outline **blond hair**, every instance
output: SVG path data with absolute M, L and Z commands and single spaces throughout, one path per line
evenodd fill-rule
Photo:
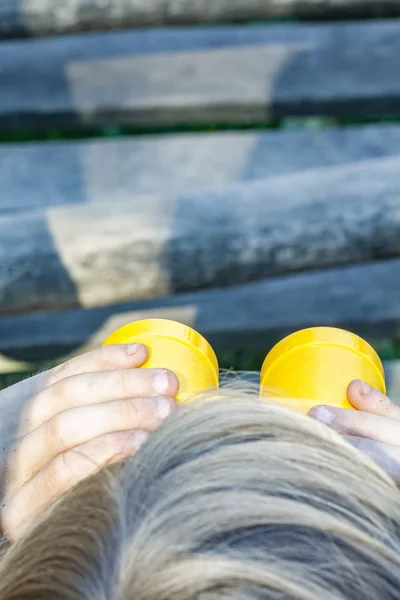
M 400 592 L 400 494 L 392 480 L 366 457 L 333 432 L 307 417 L 231 392 L 225 398 L 180 409 L 149 440 L 135 456 L 88 479 L 57 501 L 7 553 L 0 567 L 0 600 L 258 600 L 266 598 L 273 600 L 396 600 Z

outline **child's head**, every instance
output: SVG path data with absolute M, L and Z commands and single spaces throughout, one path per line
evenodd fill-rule
M 229 399 L 182 408 L 159 429 L 133 458 L 85 481 L 57 502 L 9 552 L 0 567 L 0 600 L 258 600 L 266 598 L 280 600 L 396 600 L 400 587 L 400 495 L 392 480 L 368 459 L 331 431 L 308 418 L 232 392 Z

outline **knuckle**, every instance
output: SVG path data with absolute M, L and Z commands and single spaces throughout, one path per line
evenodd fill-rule
M 75 391 L 74 389 L 75 385 L 76 379 L 75 377 L 66 377 L 59 380 L 51 386 L 47 390 L 51 397 L 51 401 L 56 401 L 62 398 L 67 396 Z
M 63 363 L 54 367 L 46 373 L 44 380 L 45 382 L 45 386 L 48 387 L 52 386 L 60 380 L 68 376 L 70 369 L 70 360 Z
M 46 421 L 49 414 L 49 406 L 46 400 L 46 394 L 42 392 L 32 398 L 21 420 L 20 428 L 24 434 L 29 433 L 42 423 Z
M 45 432 L 49 446 L 57 450 L 61 449 L 63 447 L 65 439 L 64 434 L 64 427 L 63 418 L 62 414 L 57 414 L 48 421 L 45 426 Z
M 137 398 L 133 400 L 120 401 L 120 413 L 121 421 L 126 424 L 130 426 L 135 425 L 140 422 L 140 415 L 138 406 L 139 402 Z
M 130 425 L 130 429 L 137 429 L 152 430 L 156 429 L 159 424 L 159 419 L 157 409 L 157 398 L 144 398 L 135 398 L 125 402 L 126 406 L 125 407 L 127 421 Z
M 116 345 L 107 345 L 105 346 L 101 346 L 92 351 L 92 355 L 94 359 L 101 363 L 106 362 L 107 364 L 110 362 L 110 358 L 117 352 L 123 351 L 123 347 Z
M 68 407 L 69 399 L 76 397 L 82 393 L 82 377 L 78 375 L 61 379 L 51 385 L 34 396 L 27 407 L 23 420 L 23 433 L 29 433 L 49 420 L 55 412 L 60 413 Z
M 91 370 L 107 370 L 111 368 L 116 368 L 123 363 L 123 359 L 125 356 L 125 346 L 115 345 L 107 345 L 95 349 L 88 353 L 87 358 L 90 362 Z
M 125 448 L 127 444 L 126 439 L 120 432 L 116 433 L 110 433 L 105 435 L 102 440 L 103 446 L 102 453 L 104 462 L 106 462 L 110 460 L 123 454 Z
M 83 372 L 89 372 L 94 369 L 98 365 L 101 367 L 103 363 L 105 364 L 109 363 L 109 351 L 107 351 L 107 347 L 100 347 L 70 359 L 63 363 L 54 367 L 46 373 L 45 382 L 46 387 L 49 387 L 59 382 L 62 380 Z
M 26 481 L 30 479 L 32 475 L 31 458 L 27 451 L 26 451 L 24 440 L 21 443 L 17 444 L 10 448 L 6 464 L 4 486 L 6 495 L 14 494 Z
M 86 355 L 86 359 L 90 362 L 91 368 L 93 371 L 97 368 L 100 369 L 108 367 L 112 361 L 112 355 L 113 353 L 112 346 L 101 346 L 91 351 Z
M 360 419 L 358 422 L 355 422 L 352 417 L 352 415 L 343 414 L 337 422 L 338 426 L 342 428 L 350 434 L 354 433 L 356 436 L 356 432 L 360 430 L 360 427 L 362 427 L 362 423 Z
M 132 371 L 128 370 L 123 370 L 119 372 L 120 374 L 120 385 L 123 392 L 126 396 L 132 395 L 133 392 L 134 394 L 134 387 L 135 387 L 133 379 Z
M 67 467 L 64 453 L 58 457 L 52 461 L 52 462 L 44 472 L 44 483 L 45 487 L 53 496 L 58 494 L 65 485 L 67 478 Z
M 83 375 L 80 374 L 74 375 L 61 379 L 47 389 L 45 401 L 47 405 L 51 405 L 53 413 L 55 407 L 57 407 L 59 411 L 63 411 L 63 405 L 68 404 L 70 399 L 77 397 L 86 391 L 86 384 L 87 384 L 89 375 L 87 374 Z M 89 383 L 92 381 L 89 377 Z

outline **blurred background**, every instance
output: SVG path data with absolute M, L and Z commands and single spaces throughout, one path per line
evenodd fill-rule
M 0 386 L 7 386 L 30 373 L 100 344 L 115 328 L 141 317 L 158 316 L 179 320 L 199 330 L 214 344 L 222 368 L 257 371 L 272 344 L 296 329 L 316 325 L 342 326 L 370 340 L 385 362 L 391 395 L 400 399 L 400 174 L 400 0 L 121 0 L 9 0 L 0 4 Z

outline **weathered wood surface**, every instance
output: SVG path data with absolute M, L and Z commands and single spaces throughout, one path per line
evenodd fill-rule
M 400 254 L 400 157 L 394 157 L 258 180 L 189 194 L 121 196 L 111 203 L 89 203 L 71 206 L 51 207 L 46 210 L 0 217 L 0 312 L 25 311 L 35 309 L 58 309 L 76 306 L 88 307 L 163 296 L 197 289 L 230 286 L 278 274 L 391 257 Z
M 58 2 L 51 0 L 2 0 L 0 7 L 0 36 L 7 37 L 57 34 L 70 31 L 105 29 L 166 24 L 217 22 L 224 22 L 274 17 L 314 17 L 318 18 L 341 17 L 349 18 L 370 16 L 377 17 L 400 15 L 400 0 L 308 0 L 220 0 L 109 0 L 65 0 Z
M 268 349 L 282 337 L 299 328 L 320 325 L 335 326 L 348 328 L 374 342 L 381 339 L 393 339 L 399 336 L 400 314 L 400 258 L 392 260 L 273 279 L 224 290 L 205 291 L 162 299 L 87 310 L 75 310 L 53 313 L 33 313 L 29 315 L 0 317 L 0 371 L 17 369 L 25 359 L 27 367 L 42 360 L 54 360 L 72 352 L 76 353 L 100 344 L 115 329 L 133 320 L 153 316 L 175 319 L 186 323 L 202 332 L 216 348 L 232 349 L 248 347 Z
M 400 21 L 378 21 L 339 25 L 283 25 L 254 27 L 178 28 L 82 35 L 31 41 L 6 42 L 0 45 L 0 125 L 1 129 L 60 126 L 127 124 L 139 126 L 182 124 L 197 122 L 258 122 L 290 115 L 327 115 L 343 117 L 386 116 L 400 113 L 400 80 L 398 76 L 398 57 L 400 53 Z
M 400 155 L 400 125 L 371 125 L 362 127 L 332 128 L 317 130 L 287 131 L 260 133 L 250 132 L 172 135 L 126 138 L 114 140 L 19 144 L 0 144 L 0 213 L 65 205 L 116 201 L 140 194 L 184 194 L 273 176 L 286 175 L 309 169 L 343 165 L 349 162 Z
M 384 364 L 386 381 L 387 391 L 388 396 L 394 401 L 398 404 L 400 404 L 400 360 L 394 360 L 392 361 L 386 361 Z

